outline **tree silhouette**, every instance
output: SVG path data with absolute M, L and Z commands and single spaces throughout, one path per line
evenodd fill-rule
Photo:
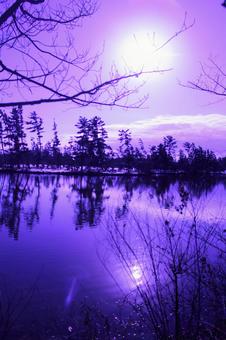
M 8 121 L 7 120 L 8 126 L 9 136 L 8 136 L 11 142 L 11 146 L 10 150 L 13 152 L 18 153 L 25 150 L 27 146 L 25 140 L 26 135 L 24 131 L 24 129 L 23 112 L 22 107 L 18 106 L 20 107 L 15 108 L 14 107 L 10 113 Z
M 174 161 L 176 154 L 177 143 L 176 140 L 171 136 L 167 136 L 162 140 L 164 140 L 163 144 L 166 151 L 169 157 L 171 157 Z
M 155 146 L 151 147 L 150 162 L 152 168 L 155 169 L 164 169 L 168 170 L 171 168 L 172 164 L 172 157 L 168 154 L 164 144 L 162 143 L 161 143 L 157 146 Z
M 101 70 L 95 79 L 92 72 L 99 58 L 100 53 L 93 56 L 88 55 L 87 50 L 79 49 L 75 42 L 75 29 L 96 12 L 97 6 L 96 0 L 66 0 L 63 5 L 59 0 L 50 3 L 46 0 L 6 0 L 0 2 L 0 26 L 1 30 L 0 49 L 1 53 L 0 64 L 0 89 L 1 93 L 8 96 L 8 100 L 1 98 L 0 107 L 20 105 L 28 105 L 69 101 L 80 106 L 85 106 L 89 104 L 106 105 L 112 106 L 116 105 L 130 107 L 124 99 L 134 92 L 128 88 L 127 81 L 131 78 L 140 76 L 143 72 L 119 74 L 116 69 L 107 80 L 102 80 Z M 140 99 L 134 106 L 138 106 L 144 101 Z M 20 100 L 20 91 L 23 91 L 23 99 Z M 12 91 L 15 95 L 13 99 L 9 98 Z M 62 43 L 62 35 L 64 38 Z
M 119 150 L 120 154 L 124 161 L 126 163 L 124 164 L 127 169 L 131 167 L 133 161 L 133 157 L 134 149 L 131 142 L 132 142 L 132 140 L 131 133 L 129 129 L 124 130 L 125 129 L 119 130 L 119 143 L 120 141 Z
M 196 80 L 192 81 L 189 81 L 186 86 L 185 84 L 184 86 L 197 90 L 213 94 L 220 97 L 226 97 L 226 73 L 224 69 L 214 60 L 210 58 L 208 64 L 201 63 L 201 71 L 199 75 Z
M 107 149 L 111 149 L 110 148 L 106 143 L 108 136 L 107 132 L 105 128 L 105 124 L 103 120 L 99 117 L 96 116 L 89 120 L 89 141 L 91 146 L 90 149 L 92 161 L 92 164 L 100 166 L 104 165 L 106 158 L 106 153 Z
M 85 166 L 83 165 L 88 165 L 90 161 L 89 157 L 90 153 L 89 131 L 89 122 L 87 118 L 86 117 L 82 117 L 80 116 L 78 123 L 74 125 L 78 129 L 77 133 L 77 137 L 75 146 L 74 151 L 76 159 L 81 167 Z
M 5 163 L 4 158 L 5 149 L 4 144 L 4 125 L 2 112 L 0 110 L 0 141 L 1 153 L 3 156 L 2 162 L 3 164 Z
M 43 121 L 38 115 L 35 111 L 31 112 L 30 115 L 29 119 L 26 123 L 28 126 L 27 130 L 28 129 L 31 133 L 35 133 L 36 135 L 36 141 L 35 145 L 36 145 L 38 150 L 41 151 L 42 147 L 43 129 L 44 131 L 43 125 Z
M 102 68 L 97 65 L 101 53 L 90 56 L 86 48 L 82 49 L 75 42 L 76 28 L 84 23 L 86 19 L 96 13 L 98 0 L 65 0 L 64 2 L 57 0 L 50 2 L 46 0 L 5 0 L 0 2 L 0 50 L 1 54 L 0 63 L 0 93 L 5 95 L 0 99 L 0 107 L 7 107 L 19 105 L 35 105 L 47 103 L 71 102 L 78 106 L 96 105 L 126 107 L 124 108 L 139 107 L 147 100 L 146 95 L 128 102 L 128 97 L 136 93 L 140 86 L 140 82 L 135 88 L 128 83 L 132 78 L 137 78 L 146 72 L 141 71 L 137 72 L 126 71 L 122 74 L 118 73 L 116 67 L 112 67 L 109 78 L 103 79 Z M 179 35 L 192 27 L 194 23 L 187 24 L 185 15 L 181 28 L 165 41 L 158 49 L 163 48 Z M 152 73 L 170 71 L 157 69 L 146 73 Z M 15 95 L 14 99 L 9 98 L 12 91 Z M 22 91 L 23 99 L 19 98 Z M 7 94 L 8 100 L 4 99 Z
M 27 123 L 27 128 L 29 132 L 36 133 L 36 138 L 32 138 L 29 149 L 25 141 L 26 134 L 24 129 L 23 116 L 23 111 L 21 107 L 13 108 L 11 112 L 0 111 L 0 161 L 3 168 L 7 169 L 8 166 L 15 168 L 25 164 L 27 168 L 32 164 L 43 167 L 56 166 L 64 166 L 64 170 L 78 171 L 82 172 L 87 171 L 114 171 L 119 168 L 124 169 L 128 172 L 132 169 L 136 169 L 136 173 L 146 174 L 160 171 L 163 172 L 177 172 L 191 174 L 214 172 L 218 172 L 226 169 L 226 157 L 217 158 L 213 151 L 197 146 L 191 142 L 185 142 L 183 147 L 177 154 L 177 142 L 173 136 L 167 136 L 163 138 L 163 142 L 156 146 L 150 146 L 147 152 L 142 140 L 138 139 L 138 146 L 133 146 L 130 129 L 123 130 L 119 130 L 119 149 L 118 154 L 107 144 L 108 136 L 104 121 L 98 116 L 89 119 L 81 116 L 75 126 L 77 129 L 77 136 L 72 136 L 67 145 L 61 149 L 61 143 L 58 133 L 57 125 L 55 120 L 53 126 L 53 136 L 52 140 L 47 142 L 44 147 L 42 146 L 43 128 L 43 122 L 36 112 L 32 112 Z
M 11 154 L 13 163 L 18 164 L 18 165 L 23 163 L 23 158 L 21 158 L 23 154 L 27 149 L 27 145 L 25 140 L 26 136 L 24 129 L 23 112 L 23 111 L 22 107 L 18 106 L 19 107 L 14 107 L 11 111 L 8 116 L 4 113 L 3 112 L 4 132 L 5 137 L 4 135 L 5 142 L 2 144 L 5 144 L 8 148 Z
M 58 135 L 57 126 L 56 122 L 54 120 L 53 129 L 53 134 L 54 134 L 52 142 L 52 146 L 53 154 L 56 154 L 60 152 L 60 151 L 59 147 L 61 143 L 60 142 Z
M 80 117 L 78 123 L 74 126 L 76 126 L 78 130 L 77 135 L 74 151 L 77 162 L 82 166 L 84 165 L 103 166 L 107 158 L 106 151 L 112 149 L 105 143 L 108 137 L 104 121 L 99 117 L 96 116 L 88 120 L 88 119 L 84 117 Z

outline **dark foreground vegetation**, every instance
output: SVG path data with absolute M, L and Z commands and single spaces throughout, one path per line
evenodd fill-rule
M 0 111 L 0 165 L 3 169 L 7 168 L 16 169 L 14 168 L 47 167 L 54 167 L 58 168 L 62 166 L 66 167 L 70 171 L 82 171 L 96 168 L 106 170 L 114 169 L 131 171 L 132 169 L 139 173 L 149 173 L 157 170 L 170 172 L 203 173 L 224 171 L 226 168 L 226 157 L 222 158 L 217 158 L 213 151 L 203 149 L 201 146 L 197 146 L 193 143 L 185 142 L 182 149 L 178 149 L 177 142 L 172 136 L 165 136 L 159 145 L 145 147 L 142 139 L 139 139 L 137 146 L 132 145 L 132 137 L 129 129 L 123 130 L 119 130 L 119 145 L 116 151 L 107 144 L 108 134 L 106 130 L 104 121 L 99 117 L 96 116 L 90 119 L 84 117 L 80 117 L 78 122 L 75 126 L 77 130 L 75 137 L 71 137 L 67 145 L 63 147 L 58 135 L 57 125 L 54 120 L 53 127 L 53 135 L 50 141 L 43 145 L 43 131 L 44 133 L 43 121 L 36 112 L 31 112 L 28 121 L 24 120 L 22 107 L 14 107 L 10 112 Z M 25 129 L 31 136 L 30 141 L 28 142 Z

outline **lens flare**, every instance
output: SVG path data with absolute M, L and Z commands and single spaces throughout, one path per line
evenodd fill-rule
M 142 271 L 140 266 L 139 265 L 135 265 L 131 267 L 131 274 L 133 279 L 135 280 L 136 284 L 137 285 L 141 285 L 143 283 L 142 278 L 143 274 L 142 276 Z

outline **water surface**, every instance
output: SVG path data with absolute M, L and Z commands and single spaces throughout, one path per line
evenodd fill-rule
M 149 325 L 154 324 L 156 320 L 150 320 L 154 307 L 163 336 L 172 329 L 175 333 L 184 331 L 179 326 L 179 317 L 190 313 L 192 294 L 196 292 L 195 300 L 208 291 L 215 270 L 223 286 L 225 277 L 222 269 L 225 258 L 225 212 L 226 181 L 212 178 L 191 181 L 165 177 L 159 178 L 150 178 L 113 176 L 79 177 L 51 175 L 0 174 L 0 281 L 2 305 L 0 312 L 4 329 L 7 306 L 12 306 L 9 319 L 13 321 L 3 335 L 20 339 L 23 335 L 28 336 L 41 327 L 47 332 L 39 338 L 48 339 L 62 331 L 66 338 L 73 335 L 75 339 L 80 338 L 76 329 L 84 327 L 76 319 L 81 306 L 89 309 L 89 314 L 92 306 L 110 319 L 117 319 L 119 311 L 122 319 L 128 317 L 131 305 L 139 304 L 143 309 L 137 314 L 133 314 L 133 319 L 143 318 L 138 328 L 145 324 L 143 338 L 151 338 L 148 333 Z M 208 304 L 199 301 L 199 308 L 193 309 L 194 318 L 207 318 L 219 310 L 212 306 L 211 296 Z M 166 302 L 165 296 L 175 292 L 175 286 L 179 291 L 180 297 L 178 305 L 174 297 Z M 125 338 L 141 338 L 132 330 L 129 336 L 127 328 Z M 155 300 L 155 306 L 148 307 L 146 296 Z M 164 316 L 161 303 L 168 309 L 168 316 Z M 218 294 L 218 281 L 211 283 L 211 293 L 215 284 Z M 110 332 L 104 318 L 106 333 Z M 190 303 L 184 303 L 185 297 Z M 190 320 L 192 329 L 194 320 Z M 204 312 L 200 311 L 202 304 Z M 83 338 L 91 337 L 87 334 Z

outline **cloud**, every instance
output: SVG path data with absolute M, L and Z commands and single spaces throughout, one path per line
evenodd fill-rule
M 204 115 L 198 114 L 200 115 L 179 115 L 169 116 L 158 115 L 149 119 L 139 120 L 122 124 L 109 124 L 105 126 L 108 133 L 109 139 L 108 141 L 115 150 L 118 146 L 118 130 L 123 129 L 128 129 L 132 132 L 133 142 L 134 146 L 138 143 L 138 139 L 141 138 L 146 146 L 155 145 L 161 142 L 165 135 L 172 135 L 178 141 L 178 145 L 181 146 L 185 141 L 193 142 L 197 145 L 201 145 L 202 147 L 211 149 L 218 155 L 226 155 L 226 115 L 218 114 L 210 114 Z M 63 146 L 67 143 L 70 138 L 76 134 L 64 133 L 61 137 Z
M 182 143 L 186 141 L 193 141 L 196 143 L 212 149 L 216 152 L 226 154 L 226 115 L 214 114 L 200 115 L 194 115 L 196 116 L 186 115 L 164 116 L 162 115 L 156 116 L 149 119 L 133 121 L 133 122 L 125 124 L 111 124 L 106 127 L 109 134 L 109 137 L 113 139 L 118 138 L 118 129 L 130 129 L 134 139 L 142 138 L 146 142 L 154 144 L 159 142 L 165 135 L 173 135 L 178 141 Z

